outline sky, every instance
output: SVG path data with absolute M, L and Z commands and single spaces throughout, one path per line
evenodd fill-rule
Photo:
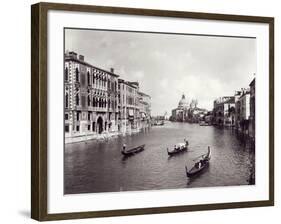
M 214 100 L 220 97 L 233 95 L 236 90 L 249 87 L 251 80 L 255 77 L 256 69 L 256 39 L 250 38 L 224 37 L 189 35 L 149 33 L 93 30 L 70 29 L 65 29 L 65 50 L 74 51 L 79 54 L 84 55 L 85 61 L 97 67 L 107 70 L 114 67 L 114 72 L 119 75 L 122 79 L 139 82 L 141 91 L 151 96 L 151 103 L 152 115 L 162 115 L 166 112 L 171 115 L 171 110 L 177 107 L 183 93 L 189 102 L 193 99 L 198 99 L 198 107 L 212 110 Z

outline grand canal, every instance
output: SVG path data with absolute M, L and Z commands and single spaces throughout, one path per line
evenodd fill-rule
M 89 141 L 65 145 L 65 166 L 64 168 L 65 194 L 100 192 L 131 191 L 159 189 L 168 189 L 198 187 L 216 186 L 247 185 L 254 162 L 254 150 L 249 148 L 246 144 L 241 143 L 231 129 L 221 129 L 211 126 L 200 126 L 196 124 L 166 122 L 165 126 L 155 126 L 144 132 L 129 136 L 123 137 L 117 137 L 103 142 Z M 211 146 L 211 158 L 210 165 L 200 175 L 190 179 L 187 178 L 185 172 L 185 164 L 189 169 L 194 165 L 193 159 L 207 152 L 207 146 Z M 185 137 L 189 142 L 189 151 L 170 157 L 167 154 L 167 146 L 171 149 L 175 143 L 182 142 Z M 120 151 L 124 142 L 129 148 L 143 144 L 147 144 L 144 151 L 131 157 L 125 158 L 121 155 Z

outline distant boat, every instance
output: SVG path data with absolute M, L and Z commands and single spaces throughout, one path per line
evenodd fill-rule
M 210 153 L 210 148 L 208 145 L 208 151 L 207 153 L 200 156 L 199 158 L 201 157 L 200 161 L 196 162 L 194 166 L 188 171 L 187 167 L 185 165 L 186 173 L 187 177 L 191 177 L 199 173 L 209 165 L 209 162 L 211 158 L 210 154 L 211 152 Z
M 153 123 L 154 126 L 161 126 L 165 124 L 164 121 L 165 120 L 155 120 Z
M 210 126 L 210 124 L 204 121 L 200 121 L 199 124 L 201 126 Z
M 176 145 L 175 145 L 173 150 L 171 151 L 170 152 L 168 148 L 167 147 L 167 152 L 169 156 L 180 153 L 186 151 L 187 151 L 188 147 L 188 143 L 189 144 L 187 140 L 184 140 L 184 143 L 179 143 Z
M 131 149 L 127 150 L 126 151 L 126 146 L 124 143 L 121 153 L 125 156 L 130 156 L 140 152 L 144 150 L 145 146 L 145 144 L 141 145 Z

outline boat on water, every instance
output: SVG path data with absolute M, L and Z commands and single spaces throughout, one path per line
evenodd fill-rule
M 199 126 L 210 126 L 210 124 L 204 121 L 200 121 L 199 124 Z
M 187 151 L 188 147 L 188 143 L 189 144 L 187 140 L 185 139 L 184 138 L 184 143 L 179 143 L 175 145 L 173 150 L 171 151 L 170 152 L 168 148 L 167 147 L 167 152 L 169 156 L 180 153 L 186 151 Z
M 126 145 L 124 144 L 122 149 L 121 152 L 124 156 L 130 156 L 140 152 L 144 150 L 145 146 L 145 144 L 139 146 L 126 150 Z
M 158 120 L 154 121 L 153 125 L 156 126 L 163 126 L 165 124 L 164 121 L 165 120 Z
M 210 148 L 208 145 L 208 151 L 207 153 L 202 155 L 197 158 L 198 159 L 196 160 L 201 159 L 195 163 L 193 167 L 192 167 L 189 171 L 185 165 L 186 173 L 187 177 L 191 177 L 199 173 L 209 165 L 209 160 L 210 162 L 211 156 Z

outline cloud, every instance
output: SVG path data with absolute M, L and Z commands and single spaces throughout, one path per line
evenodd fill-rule
M 131 81 L 139 81 L 141 91 L 145 92 L 152 97 L 152 110 L 153 114 L 162 114 L 166 111 L 170 113 L 171 109 L 175 108 L 184 92 L 188 99 L 197 98 L 200 106 L 208 109 L 212 109 L 214 99 L 221 96 L 233 94 L 235 90 L 248 86 L 256 70 L 256 40 L 248 38 L 216 37 L 185 35 L 140 33 L 109 31 L 87 30 L 75 30 L 67 29 L 65 35 L 65 48 L 74 51 L 85 56 L 86 61 L 98 67 L 108 70 L 113 66 L 116 73 L 122 78 Z

